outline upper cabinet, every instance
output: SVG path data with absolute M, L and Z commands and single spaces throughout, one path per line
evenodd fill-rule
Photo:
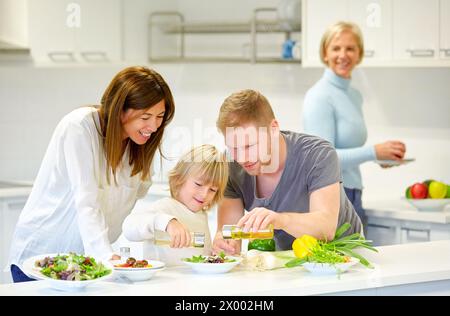
M 440 58 L 450 60 L 450 0 L 441 0 L 440 3 L 440 41 Z
M 325 31 L 328 25 L 339 20 L 347 20 L 347 7 L 340 1 L 321 0 L 305 1 L 303 0 L 303 5 L 302 12 L 317 12 L 321 14 L 303 14 L 302 19 L 303 40 L 307 42 L 307 45 L 303 45 L 303 60 L 320 64 L 319 48 L 322 35 Z
M 450 0 L 319 0 L 303 0 L 302 17 L 303 41 L 302 62 L 304 66 L 321 66 L 319 58 L 319 45 L 322 34 L 331 23 L 341 20 L 353 21 L 360 26 L 364 37 L 365 56 L 361 66 L 450 66 Z
M 75 2 L 70 0 L 41 0 L 39 1 L 29 1 L 29 37 L 31 53 L 35 61 L 42 62 L 57 62 L 90 63 L 114 61 L 120 61 L 121 57 L 121 0 L 79 0 Z
M 427 60 L 437 59 L 439 55 L 439 0 L 393 0 L 393 13 L 394 17 L 393 24 L 393 36 L 395 40 L 393 43 L 393 52 L 395 60 L 414 60 L 418 59 Z

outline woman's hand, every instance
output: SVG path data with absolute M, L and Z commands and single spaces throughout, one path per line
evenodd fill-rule
M 383 143 L 377 144 L 375 146 L 376 158 L 379 160 L 399 160 L 403 159 L 405 154 L 406 148 L 405 144 L 399 141 L 388 141 Z
M 218 254 L 223 251 L 228 255 L 232 255 L 239 254 L 240 252 L 241 245 L 240 241 L 231 239 L 225 240 L 222 235 L 222 231 L 218 232 L 217 232 L 213 242 L 212 250 L 213 254 Z
M 171 238 L 171 242 L 170 247 L 175 248 L 181 248 L 190 246 L 191 242 L 191 238 L 189 230 L 182 224 L 176 219 L 171 219 L 173 220 L 170 220 L 166 228 L 167 233 L 169 234 Z
M 237 224 L 238 227 L 242 227 L 245 232 L 251 231 L 255 232 L 262 229 L 266 229 L 271 223 L 276 229 L 283 229 L 283 225 L 281 222 L 281 214 L 270 210 L 265 208 L 260 207 L 256 208 L 249 212 L 240 219 Z

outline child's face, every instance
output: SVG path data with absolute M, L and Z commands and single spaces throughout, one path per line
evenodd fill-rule
M 212 185 L 204 182 L 199 178 L 195 177 L 189 177 L 181 187 L 178 196 L 178 200 L 191 210 L 191 211 L 196 212 L 201 211 L 205 207 L 209 207 L 211 202 L 217 193 L 218 187 Z

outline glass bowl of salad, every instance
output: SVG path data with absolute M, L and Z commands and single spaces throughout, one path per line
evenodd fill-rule
M 183 263 L 191 267 L 195 272 L 200 273 L 209 274 L 226 273 L 230 271 L 235 267 L 241 263 L 242 259 L 241 257 L 227 256 L 222 252 L 218 255 L 210 256 L 204 256 L 200 255 L 182 259 Z
M 23 263 L 23 271 L 30 277 L 39 280 L 43 280 L 47 282 L 50 287 L 60 290 L 67 291 L 74 291 L 82 289 L 91 284 L 108 279 L 112 276 L 113 270 L 112 264 L 108 262 L 101 262 L 92 257 L 73 253 L 61 254 L 54 254 L 40 255 L 29 258 Z

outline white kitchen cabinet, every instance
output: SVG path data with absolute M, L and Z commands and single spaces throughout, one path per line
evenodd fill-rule
M 394 0 L 393 4 L 393 49 L 394 59 L 400 60 L 433 59 L 437 59 L 439 55 L 439 0 Z
M 440 0 L 440 59 L 450 59 L 450 0 Z
M 349 10 L 349 19 L 360 27 L 364 38 L 365 54 L 362 65 L 366 65 L 371 63 L 389 60 L 392 58 L 392 31 L 392 13 L 391 8 L 392 4 L 392 0 L 349 0 L 348 6 Z
M 302 16 L 302 28 L 303 34 L 302 38 L 303 42 L 303 64 L 307 63 L 308 64 L 321 65 L 319 50 L 320 43 L 322 36 L 329 25 L 339 20 L 346 20 L 348 17 L 347 0 L 316 0 L 312 1 L 302 1 L 303 3 L 302 12 L 305 12 Z
M 31 52 L 34 59 L 39 62 L 59 62 L 86 63 L 110 61 L 119 61 L 121 57 L 121 0 L 79 0 L 75 2 L 68 0 L 42 0 L 29 2 L 29 36 Z
M 383 217 L 382 215 L 378 216 L 368 216 L 368 226 L 366 232 L 366 238 L 373 241 L 375 246 L 409 243 L 443 240 L 450 240 L 450 223 L 441 223 L 393 218 Z
M 3 269 L 8 267 L 6 267 L 9 256 L 10 246 L 11 241 L 15 227 L 21 211 L 26 203 L 27 196 L 23 196 L 19 197 L 8 197 L 0 198 L 0 221 L 1 230 L 0 253 L 0 283 L 7 283 L 11 282 L 11 278 L 9 270 L 5 271 Z
M 315 67 L 322 66 L 319 55 L 319 45 L 321 37 L 328 25 L 339 20 L 347 20 L 357 23 L 362 30 L 365 43 L 365 58 L 360 66 L 411 66 L 450 67 L 450 0 L 319 0 L 303 0 L 302 13 L 302 29 L 303 33 L 302 42 L 302 64 L 306 67 Z

